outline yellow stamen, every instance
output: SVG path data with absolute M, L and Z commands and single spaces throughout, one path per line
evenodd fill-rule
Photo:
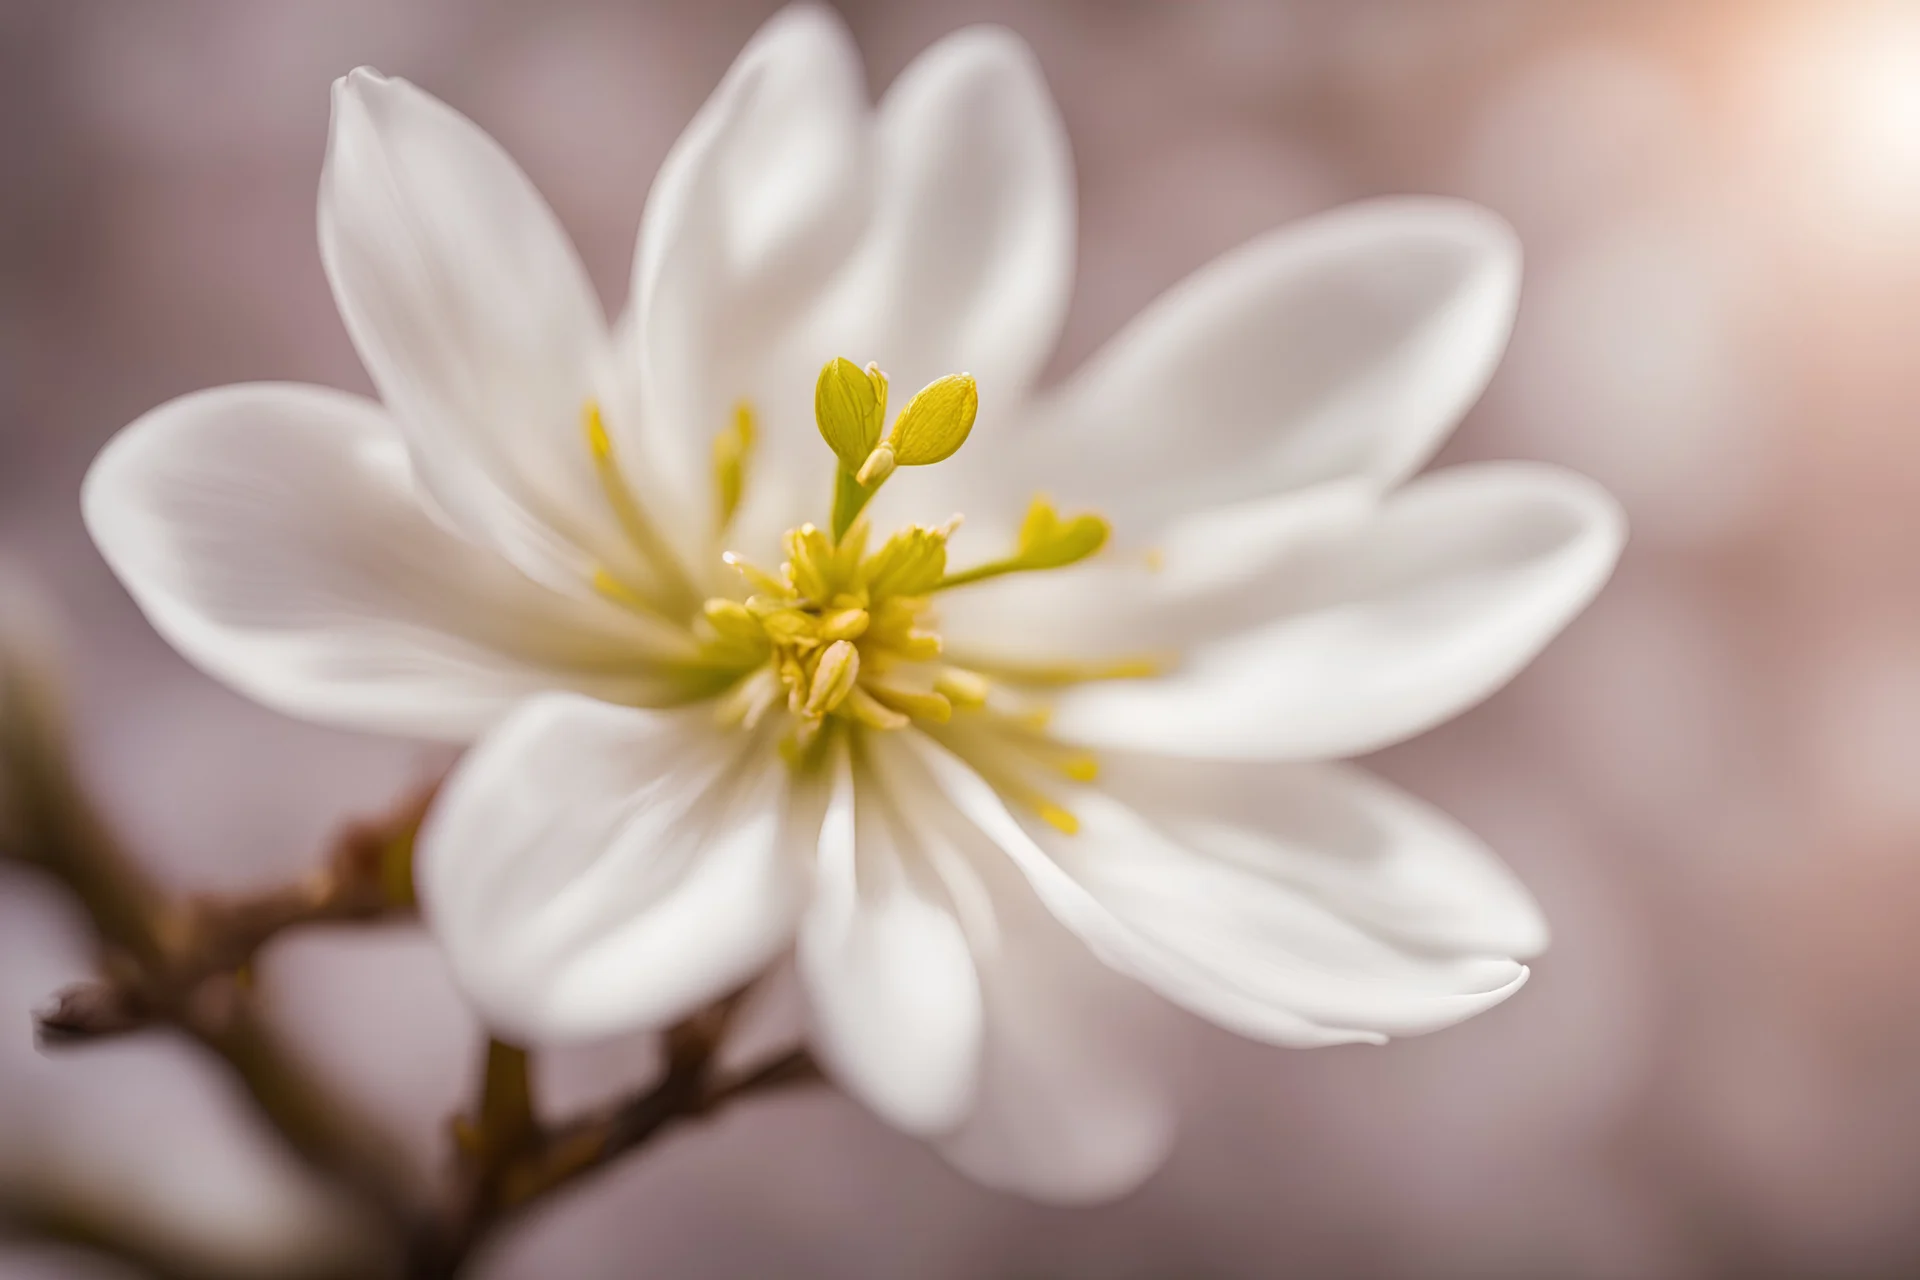
M 659 607 L 655 602 L 635 588 L 617 578 L 605 569 L 596 569 L 593 574 L 592 585 L 596 592 L 622 606 L 651 615 L 657 614 Z
M 1067 567 L 1101 551 L 1110 536 L 1110 526 L 1104 518 L 1088 512 L 1063 521 L 1045 496 L 1034 498 L 1020 529 L 1016 552 L 1011 556 L 945 576 L 935 589 L 948 589 L 1015 572 L 1027 572 Z
M 852 693 L 859 673 L 860 661 L 857 648 L 849 640 L 837 640 L 824 650 L 813 673 L 808 693 L 801 713 L 814 719 L 823 716 L 834 709 Z
M 1045 822 L 1063 834 L 1073 836 L 1078 834 L 1080 827 L 1077 817 L 1069 811 L 1055 804 L 1044 802 L 1037 806 L 1036 813 Z
M 788 590 L 787 584 L 753 565 L 733 552 L 726 552 L 721 556 L 723 563 L 737 571 L 756 591 L 766 593 L 779 593 Z
M 1162 674 L 1172 666 L 1174 661 L 1171 655 L 1144 655 L 1097 662 L 1022 663 L 975 656 L 967 660 L 967 667 L 1010 683 L 1049 686 L 1061 686 L 1087 682 L 1149 678 Z
M 755 414 L 751 404 L 743 399 L 735 407 L 730 427 L 714 437 L 713 458 L 718 501 L 717 524 L 721 534 L 729 527 L 743 497 L 748 477 L 748 468 L 757 432 Z
M 582 421 L 590 453 L 605 496 L 628 538 L 652 570 L 668 582 L 674 607 L 683 601 L 691 603 L 692 592 L 674 554 L 655 529 L 637 502 L 621 468 L 597 401 L 589 399 L 583 407 Z M 649 607 L 658 608 L 658 602 L 649 602 Z
M 868 629 L 870 615 L 863 609 L 855 607 L 842 609 L 820 618 L 819 629 L 820 638 L 830 641 L 855 640 Z
M 861 687 L 855 686 L 850 692 L 843 704 L 854 719 L 873 728 L 887 730 L 905 728 L 911 721 L 909 716 L 887 707 Z
M 942 725 L 950 720 L 953 712 L 953 705 L 949 699 L 937 692 L 908 689 L 875 680 L 864 687 L 879 702 L 912 718 Z
M 722 725 L 738 725 L 750 729 L 755 728 L 778 701 L 781 693 L 781 683 L 771 667 L 762 666 L 742 679 L 723 695 L 716 705 L 716 717 Z
M 1098 759 L 1089 753 L 1075 753 L 1060 761 L 1058 767 L 1071 780 L 1082 783 L 1092 783 L 1098 779 L 1100 772 Z
M 945 696 L 955 707 L 979 707 L 985 704 L 990 692 L 990 682 L 978 673 L 961 667 L 947 666 L 942 669 L 935 679 L 935 690 Z

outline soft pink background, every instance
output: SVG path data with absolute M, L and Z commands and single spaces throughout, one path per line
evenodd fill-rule
M 527 1230 L 482 1273 L 498 1277 L 1626 1277 L 1910 1275 L 1920 1271 L 1920 305 L 1920 9 L 1908 3 L 1456 0 L 1027 4 L 843 3 L 878 88 L 941 32 L 980 18 L 1007 22 L 1037 48 L 1075 141 L 1083 209 L 1079 291 L 1056 371 L 1070 368 L 1159 291 L 1215 254 L 1276 223 L 1369 193 L 1443 191 L 1486 202 L 1517 224 L 1530 260 L 1511 357 L 1446 456 L 1548 458 L 1596 475 L 1629 505 L 1634 539 L 1613 587 L 1539 663 L 1487 706 L 1377 764 L 1461 818 L 1506 854 L 1546 905 L 1557 941 L 1516 1000 L 1461 1029 L 1380 1049 L 1278 1052 L 1193 1026 L 1189 1118 L 1173 1162 L 1136 1197 L 1100 1210 L 1044 1210 L 977 1189 L 849 1103 L 823 1094 L 751 1107 L 673 1141 Z M 0 8 L 0 545 L 65 607 L 85 759 L 111 812 L 179 886 L 232 889 L 299 869 L 339 818 L 382 804 L 431 763 L 416 747 L 319 731 L 255 708 L 195 673 L 150 632 L 84 539 L 75 495 L 86 461 L 115 430 L 162 399 L 216 382 L 277 377 L 367 387 L 326 295 L 312 218 L 331 78 L 369 62 L 443 95 L 502 139 L 559 208 L 610 303 L 619 304 L 640 209 L 655 163 L 771 4 L 575 0 L 7 0 Z M 161 1041 L 46 1062 L 33 1053 L 25 1010 L 85 963 L 71 924 L 40 885 L 0 871 L 0 1179 L 48 1179 L 129 1200 L 158 1230 L 245 1261 L 326 1225 L 191 1055 Z M 267 976 L 291 1027 L 433 1158 L 441 1119 L 467 1081 L 473 1027 L 417 936 L 305 937 L 277 952 Z M 643 1046 L 616 1046 L 563 1065 L 555 1092 L 575 1098 L 646 1061 Z M 111 1275 L 65 1255 L 0 1250 L 0 1278 Z

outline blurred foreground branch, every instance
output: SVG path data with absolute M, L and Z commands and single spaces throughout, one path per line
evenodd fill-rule
M 177 1010 L 197 1002 L 219 1003 L 229 998 L 229 987 L 246 987 L 257 952 L 281 933 L 306 925 L 376 921 L 412 913 L 414 901 L 410 874 L 412 839 L 437 788 L 423 785 L 409 794 L 386 815 L 349 824 L 338 835 L 314 872 L 294 883 L 244 895 L 194 897 L 175 905 L 160 901 L 148 890 L 127 889 L 146 897 L 152 945 L 111 964 L 103 978 L 67 989 L 37 1019 L 43 1043 L 63 1043 L 137 1030 L 151 1021 L 178 1021 Z M 69 855 L 48 866 L 56 875 L 75 862 Z M 47 866 L 45 857 L 27 859 Z
M 285 1050 L 259 1012 L 252 988 L 252 965 L 265 944 L 289 929 L 317 923 L 369 921 L 413 913 L 412 844 L 435 788 L 419 788 L 388 814 L 344 828 L 313 873 L 290 885 L 248 895 L 171 899 L 148 878 L 97 814 L 74 770 L 54 681 L 0 652 L 0 855 L 38 868 L 64 885 L 88 914 L 100 945 L 101 975 L 60 992 L 36 1017 L 42 1045 L 51 1048 L 84 1044 L 151 1027 L 173 1027 L 206 1048 L 237 1077 L 262 1116 L 295 1154 L 358 1203 L 388 1261 L 412 1280 L 451 1280 L 496 1232 L 539 1204 L 639 1150 L 680 1123 L 711 1114 L 733 1102 L 822 1079 L 805 1047 L 795 1047 L 741 1073 L 721 1071 L 718 1057 L 749 989 L 725 997 L 667 1031 L 665 1069 L 656 1082 L 615 1103 L 553 1123 L 543 1122 L 533 1102 L 534 1064 L 525 1050 L 489 1040 L 481 1090 L 471 1114 L 454 1121 L 455 1156 L 447 1184 L 436 1192 L 413 1184 L 392 1141 Z M 136 1263 L 154 1275 L 171 1275 L 165 1259 L 126 1244 L 108 1214 L 24 1211 L 25 1205 L 0 1205 L 13 1230 L 89 1247 Z
M 671 1028 L 665 1035 L 666 1067 L 658 1081 L 641 1092 L 550 1127 L 540 1123 L 531 1101 L 532 1071 L 526 1052 L 497 1040 L 489 1040 L 478 1110 L 474 1116 L 455 1120 L 455 1136 L 460 1159 L 445 1231 L 410 1272 L 418 1280 L 439 1280 L 457 1275 L 479 1245 L 501 1227 L 549 1197 L 609 1167 L 681 1122 L 702 1118 L 735 1101 L 823 1079 L 807 1049 L 797 1046 L 739 1074 L 722 1073 L 716 1060 L 749 988 L 743 988 Z
M 172 902 L 152 883 L 97 815 L 73 769 L 56 687 L 26 662 L 0 662 L 0 850 L 56 879 L 72 893 L 94 925 L 101 951 L 102 979 L 64 992 L 40 1018 L 46 1044 L 61 1044 L 158 1024 L 176 1028 L 209 1050 L 234 1073 L 271 1127 L 306 1163 L 352 1196 L 369 1216 L 393 1231 L 412 1231 L 421 1216 L 420 1195 L 400 1177 L 402 1166 L 388 1140 L 282 1046 L 255 1008 L 247 965 L 261 944 L 281 930 L 306 920 L 356 918 L 375 913 L 376 843 L 363 829 L 348 833 L 319 875 L 302 885 L 249 898 Z M 407 809 L 417 823 L 424 796 Z M 398 905 L 383 898 L 377 911 Z

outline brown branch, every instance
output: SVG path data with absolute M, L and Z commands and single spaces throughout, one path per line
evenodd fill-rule
M 255 1107 L 297 1156 L 354 1199 L 392 1234 L 414 1231 L 425 1212 L 421 1197 L 400 1172 L 406 1167 L 388 1140 L 282 1046 L 254 1006 L 247 966 L 260 946 L 283 929 L 312 920 L 362 918 L 375 912 L 370 894 L 379 886 L 385 911 L 392 902 L 391 866 L 425 803 L 423 795 L 375 828 L 350 828 L 318 875 L 302 885 L 257 896 L 176 903 L 161 894 L 98 816 L 72 766 L 54 689 L 28 676 L 22 665 L 0 662 L 0 800 L 5 800 L 6 852 L 57 879 L 74 895 L 93 923 L 102 953 L 102 979 L 64 992 L 37 1019 L 47 1047 L 153 1025 L 173 1026 L 211 1052 L 238 1078 Z
M 286 1258 L 263 1273 L 261 1261 L 221 1261 L 170 1241 L 152 1229 L 129 1224 L 97 1197 L 12 1190 L 0 1200 L 0 1243 L 17 1240 L 53 1244 L 126 1265 L 128 1269 L 151 1280 L 262 1280 L 269 1275 L 278 1280 L 365 1280 L 367 1260 L 348 1251 L 329 1251 L 326 1257 Z
M 413 837 L 437 788 L 431 785 L 416 788 L 386 815 L 349 824 L 337 836 L 313 873 L 293 883 L 243 895 L 203 895 L 173 905 L 138 878 L 131 863 L 112 852 L 104 832 L 86 833 L 51 809 L 30 829 L 27 859 L 63 879 L 90 909 L 110 890 L 116 916 L 110 921 L 97 920 L 107 959 L 104 976 L 66 989 L 35 1018 L 43 1045 L 56 1046 L 138 1030 L 152 1022 L 180 1022 L 183 1010 L 208 999 L 224 1000 L 218 992 L 233 981 L 245 986 L 259 951 L 281 933 L 300 927 L 331 923 L 367 923 L 409 914 L 415 909 L 409 870 Z
M 714 1062 L 747 991 L 743 987 L 666 1032 L 667 1065 L 657 1082 L 639 1093 L 551 1127 L 541 1126 L 532 1110 L 524 1053 L 490 1041 L 478 1117 L 454 1126 L 464 1163 L 444 1231 L 414 1259 L 410 1275 L 417 1280 L 441 1280 L 458 1275 L 475 1250 L 502 1226 L 571 1186 L 607 1169 L 682 1122 L 701 1118 L 737 1101 L 823 1078 L 805 1047 L 794 1048 L 738 1075 L 722 1077 Z

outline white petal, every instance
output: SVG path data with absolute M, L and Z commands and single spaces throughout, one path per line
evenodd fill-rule
M 929 849 L 943 855 L 936 863 L 966 929 L 981 987 L 983 1023 L 977 1088 L 965 1123 L 938 1141 L 943 1154 L 971 1177 L 1005 1190 L 1056 1203 L 1109 1199 L 1134 1188 L 1162 1163 L 1173 1141 L 1177 1106 L 1167 1061 L 1178 1040 L 1164 1006 L 1142 987 L 1099 963 L 1081 942 L 1054 920 L 1007 856 L 944 799 L 909 750 L 890 738 L 873 743 L 872 759 L 899 811 L 911 814 Z
M 1144 821 L 1186 850 L 1298 893 L 1375 935 L 1407 948 L 1442 953 L 1529 957 L 1545 950 L 1547 925 L 1532 898 L 1511 871 L 1471 833 L 1440 812 L 1361 770 L 1345 765 L 1190 761 L 1160 756 L 1103 754 L 1098 788 L 1128 806 Z
M 921 747 L 925 762 L 947 796 L 1020 866 L 1047 907 L 1106 961 L 1184 1007 L 1238 1033 L 1273 1043 L 1303 1047 L 1382 1040 L 1446 1026 L 1501 1002 L 1524 982 L 1528 970 L 1508 956 L 1403 945 L 1372 931 L 1274 874 L 1274 868 L 1230 844 L 1194 847 L 1102 789 L 1061 784 L 1053 788 L 1079 820 L 1079 834 L 1070 836 L 1011 813 L 991 789 L 952 755 Z
M 839 19 L 823 7 L 797 6 L 782 11 L 758 33 L 668 155 L 649 195 L 634 265 L 634 333 L 644 398 L 641 446 L 660 481 L 648 496 L 677 510 L 682 523 L 709 528 L 710 442 L 743 398 L 761 414 L 761 450 L 768 459 L 793 459 L 797 449 L 812 448 L 816 485 L 831 476 L 812 424 L 812 380 L 820 366 L 776 362 L 772 353 L 797 315 L 809 307 L 855 243 L 870 210 L 871 130 L 859 55 Z M 779 462 L 764 461 L 748 496 L 787 482 Z
M 1261 588 L 1273 598 L 1274 621 L 1191 649 L 1171 673 L 1161 678 L 1076 686 L 1062 695 L 1051 724 L 1056 734 L 1085 742 L 1212 758 L 1330 758 L 1363 753 L 1418 734 L 1472 706 L 1509 681 L 1590 601 L 1612 570 L 1624 540 L 1623 515 L 1603 489 L 1571 473 L 1533 464 L 1484 464 L 1439 471 L 1396 492 L 1350 536 L 1317 542 L 1283 559 Z
M 1000 945 L 977 958 L 984 1003 L 983 1047 L 974 1106 L 965 1123 L 939 1144 L 943 1154 L 972 1178 L 1004 1190 L 1048 1202 L 1091 1202 L 1115 1198 L 1137 1187 L 1163 1163 L 1174 1141 L 1177 1118 L 1176 1096 L 1161 1061 L 1178 1029 L 1156 1014 L 1146 989 L 1099 963 L 1084 945 L 1045 913 L 1024 884 L 995 895 Z
M 82 492 L 86 521 L 96 544 L 159 631 L 196 664 L 251 696 L 290 714 L 356 728 L 456 739 L 475 736 L 520 697 L 556 686 L 642 700 L 660 697 L 653 660 L 683 654 L 687 641 L 606 604 L 560 596 L 532 582 L 495 555 L 450 532 L 419 507 L 404 445 L 381 407 L 357 397 L 313 387 L 260 383 L 199 392 L 155 409 L 117 436 L 95 461 Z
M 591 544 L 612 539 L 613 518 L 602 495 L 581 428 L 582 409 L 604 375 L 609 352 L 604 315 L 569 239 L 528 179 L 498 145 L 472 122 L 407 82 L 359 69 L 335 84 L 332 132 L 321 186 L 319 221 L 321 252 L 338 306 L 373 380 L 407 436 L 421 479 L 438 504 L 465 530 L 539 572 L 569 553 L 568 541 Z
M 528 702 L 469 754 L 445 787 L 420 838 L 417 874 L 426 920 L 448 953 L 457 980 L 491 1025 L 517 1041 L 547 1043 L 668 1025 L 755 976 L 788 945 L 806 890 L 806 862 L 818 830 L 819 810 L 805 791 L 789 794 L 788 772 L 769 744 L 754 735 L 715 727 L 709 707 L 651 713 L 560 694 Z
M 1123 525 L 1147 530 L 1167 515 L 1348 476 L 1365 476 L 1384 487 L 1418 469 L 1482 391 L 1505 345 L 1517 299 L 1520 254 L 1513 232 L 1494 215 L 1462 202 L 1396 198 L 1351 206 L 1279 230 L 1217 259 L 1152 305 L 1037 412 L 1050 426 L 1034 440 L 1047 483 L 1057 496 L 1100 506 Z
M 981 1038 L 981 997 L 971 954 L 951 903 L 928 861 L 930 853 L 908 816 L 892 811 L 869 779 L 857 786 L 844 757 L 839 763 L 834 797 L 821 833 L 815 897 L 800 932 L 797 959 L 809 996 L 816 1050 L 841 1084 L 890 1123 L 909 1132 L 925 1134 L 951 1129 L 965 1115 L 972 1101 Z
M 1074 183 L 1067 137 L 1033 54 L 1017 35 L 983 26 L 956 33 L 933 45 L 903 72 L 880 105 L 877 201 L 872 225 L 834 304 L 846 318 L 825 328 L 850 349 L 816 351 L 816 362 L 837 355 L 880 363 L 901 400 L 938 376 L 970 371 L 979 381 L 982 424 L 989 424 L 1019 402 L 1055 346 L 1071 291 L 1074 247 Z

